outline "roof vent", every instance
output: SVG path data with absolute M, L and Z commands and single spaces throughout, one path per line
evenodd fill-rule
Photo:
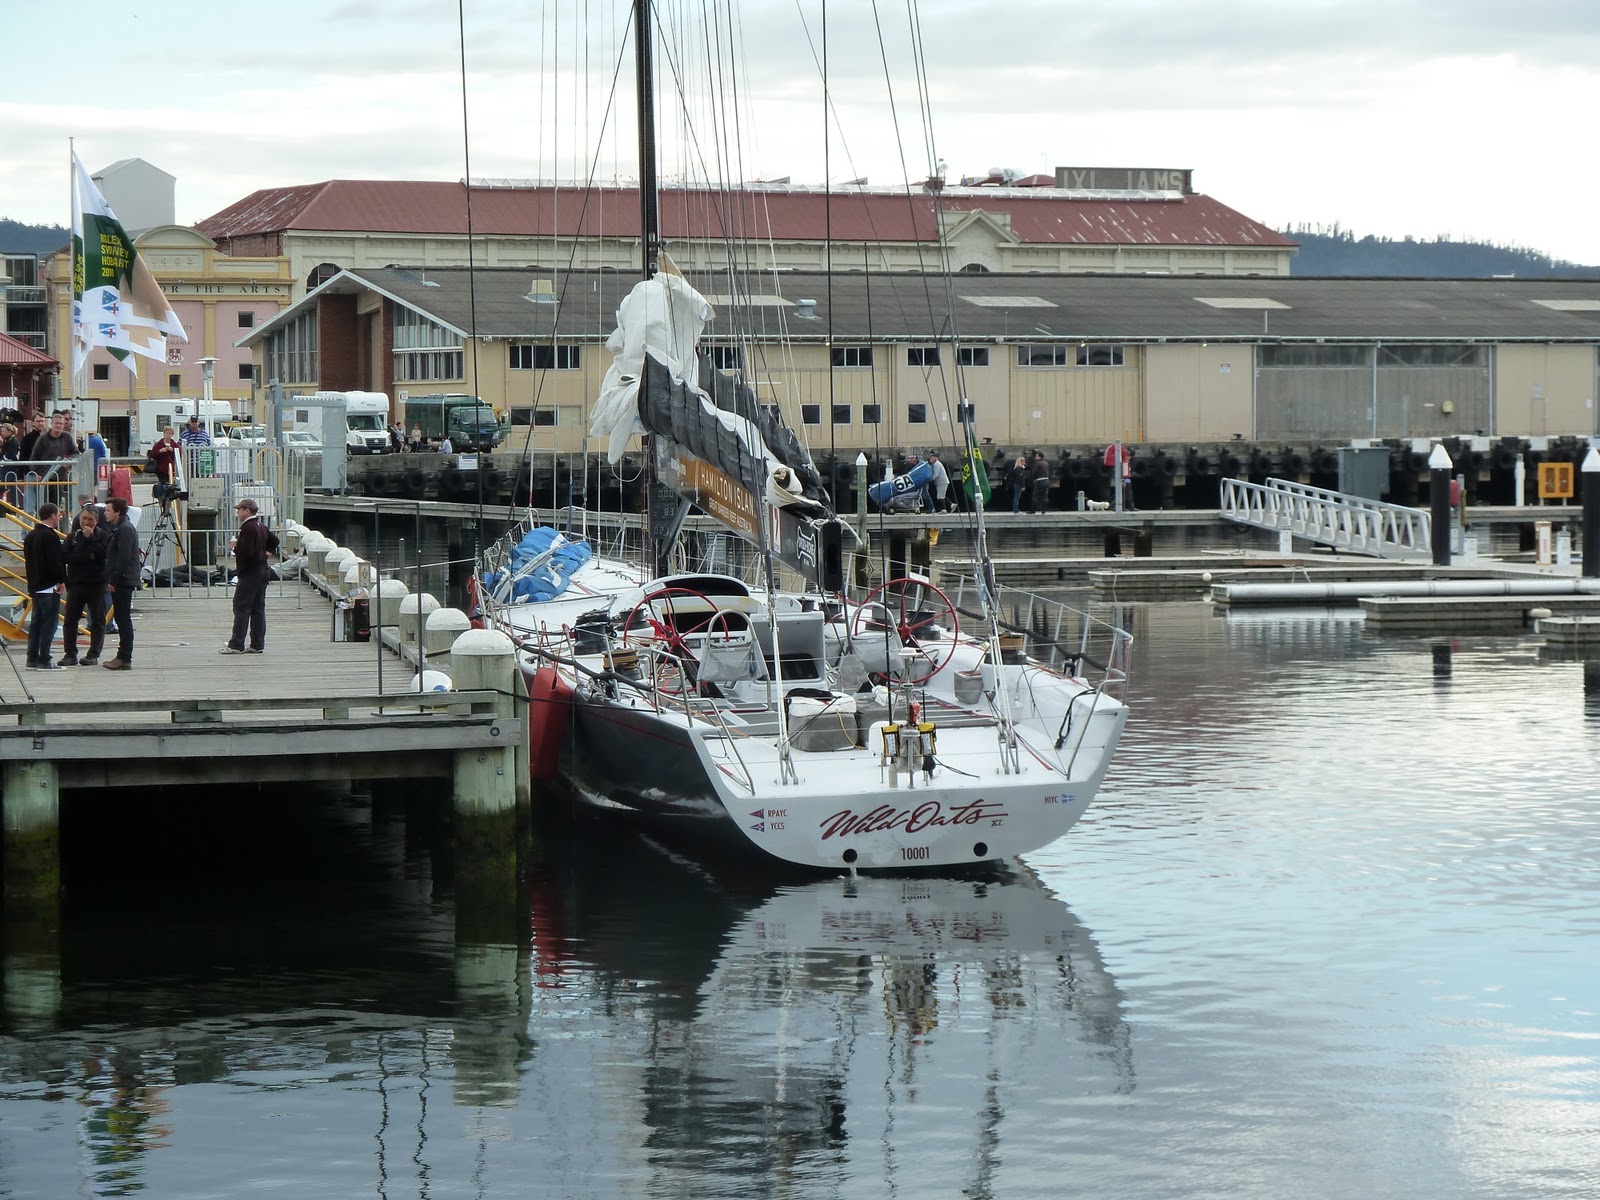
M 816 319 L 816 299 L 797 298 L 795 302 L 794 314 L 797 319 L 812 320 Z

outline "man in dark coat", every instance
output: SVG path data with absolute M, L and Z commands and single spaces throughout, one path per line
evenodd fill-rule
M 1035 449 L 1030 469 L 1031 487 L 1030 510 L 1037 513 L 1048 512 L 1051 475 L 1049 464 L 1041 450 Z
M 50 670 L 62 669 L 51 658 L 51 649 L 58 624 L 61 597 L 66 589 L 66 577 L 60 536 L 57 530 L 59 511 L 57 505 L 47 502 L 40 506 L 38 524 L 25 536 L 23 544 L 28 589 L 33 604 L 26 665 L 28 669 Z
M 230 641 L 219 651 L 223 654 L 263 653 L 266 627 L 265 595 L 270 576 L 268 558 L 278 550 L 279 540 L 259 516 L 257 501 L 246 496 L 235 505 L 240 527 L 234 541 L 236 577 L 233 601 L 234 617 Z
M 138 532 L 128 517 L 128 504 L 124 498 L 113 496 L 107 502 L 105 513 L 109 527 L 105 570 L 106 590 L 110 599 L 119 639 L 118 655 L 103 664 L 106 670 L 131 670 L 134 635 L 131 608 L 132 594 L 139 584 L 141 567 Z
M 106 530 L 100 526 L 97 510 L 89 505 L 78 513 L 78 525 L 69 536 L 63 549 L 67 581 L 63 665 L 97 665 L 105 638 L 106 587 L 105 566 L 108 538 Z M 77 625 L 86 610 L 90 620 L 90 642 L 88 655 L 80 661 L 77 655 Z

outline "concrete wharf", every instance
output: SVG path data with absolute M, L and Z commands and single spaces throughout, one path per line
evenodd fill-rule
M 0 663 L 0 766 L 4 779 L 4 882 L 8 923 L 25 911 L 48 917 L 60 899 L 59 812 L 62 790 L 137 789 L 175 785 L 212 785 L 225 797 L 245 784 L 365 780 L 422 781 L 439 801 L 452 801 L 464 877 L 477 874 L 493 886 L 514 887 L 517 808 L 529 804 L 525 727 L 511 649 L 451 654 L 458 691 L 411 692 L 415 669 L 386 646 L 380 630 L 367 642 L 335 640 L 334 605 L 316 584 L 292 579 L 268 585 L 268 640 L 264 654 L 220 655 L 232 621 L 231 591 L 225 587 L 157 588 L 136 592 L 134 669 L 120 673 L 80 666 L 54 671 L 25 670 L 20 646 L 7 647 L 8 663 Z M 477 630 L 469 638 L 506 640 Z M 108 635 L 107 660 L 115 649 L 115 635 Z

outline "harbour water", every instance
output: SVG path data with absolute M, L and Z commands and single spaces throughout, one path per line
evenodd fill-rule
M 727 882 L 645 844 L 613 848 L 567 833 L 546 840 L 510 921 L 488 929 L 457 922 L 445 839 L 422 806 L 356 792 L 175 797 L 164 816 L 68 797 L 63 823 L 70 874 L 56 995 L 38 983 L 39 962 L 8 945 L 0 1058 L 0 1197 L 208 1197 L 1260 1197 L 1590 1198 L 1600 1193 L 1600 874 L 1596 870 L 1600 666 L 1543 652 L 1532 638 L 1377 639 L 1349 611 L 1218 614 L 1193 601 L 1103 610 L 1135 629 L 1134 716 L 1103 796 L 1073 833 L 1015 870 L 966 879 L 829 880 L 777 887 Z

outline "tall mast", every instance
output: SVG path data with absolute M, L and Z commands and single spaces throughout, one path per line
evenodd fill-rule
M 647 281 L 653 279 L 660 261 L 659 212 L 653 70 L 653 31 L 649 0 L 633 0 L 636 47 L 636 94 L 638 125 L 638 155 L 641 214 L 641 277 Z M 643 477 L 642 551 L 651 575 L 657 577 L 667 573 L 670 563 L 669 547 L 662 545 L 660 527 L 669 529 L 673 524 L 664 512 L 658 516 L 657 505 L 668 503 L 657 480 L 655 458 L 657 450 L 655 437 L 647 433 L 642 437 Z M 642 403 L 644 382 L 642 376 L 639 383 Z
M 656 152 L 656 135 L 653 98 L 653 34 L 649 0 L 634 0 L 636 48 L 636 79 L 638 119 L 642 260 L 643 279 L 651 279 L 659 265 L 659 203 Z

